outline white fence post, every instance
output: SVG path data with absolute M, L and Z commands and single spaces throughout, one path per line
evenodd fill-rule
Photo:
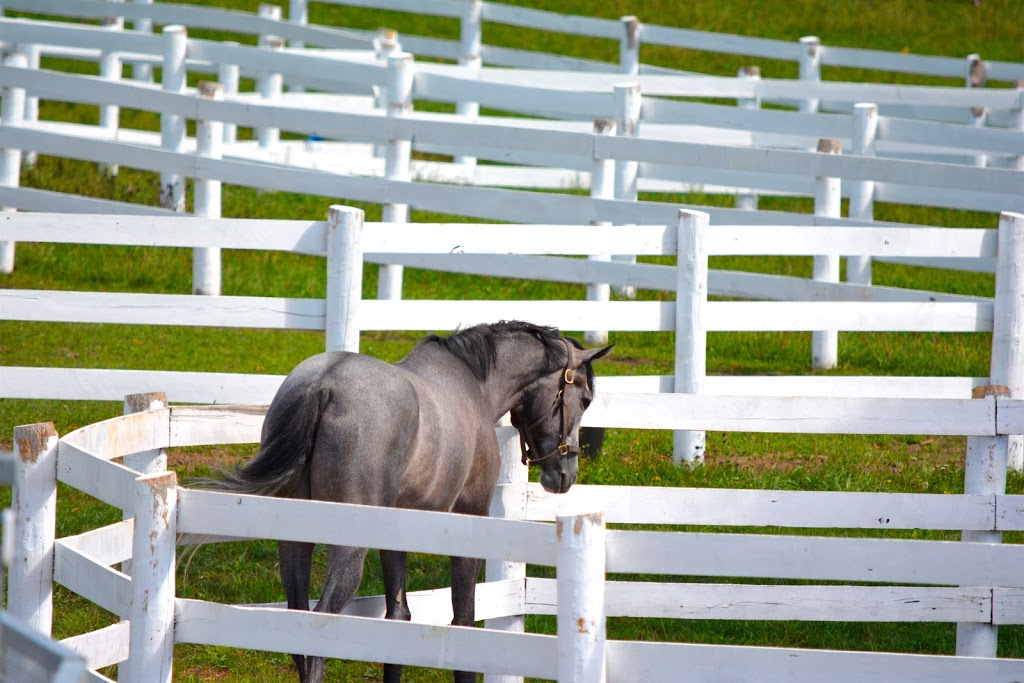
M 100 53 L 99 70 L 100 78 L 116 82 L 122 79 L 122 60 L 119 52 L 104 50 Z M 112 104 L 104 104 L 99 107 L 99 126 L 109 140 L 117 139 L 119 124 L 120 106 Z M 124 17 L 106 17 L 101 21 L 101 26 L 108 31 L 117 32 L 123 31 L 124 25 Z M 100 163 L 100 172 L 105 175 L 116 176 L 119 171 L 118 164 Z
M 39 44 L 29 43 L 16 46 L 16 51 L 24 54 L 26 58 L 26 68 L 38 71 L 40 69 L 41 51 Z M 26 91 L 24 108 L 23 121 L 30 125 L 38 121 L 39 107 L 39 98 Z M 34 150 L 28 150 L 23 153 L 22 163 L 24 167 L 31 168 L 36 164 L 37 154 Z
M 557 607 L 558 683 L 603 683 L 606 679 L 605 648 L 606 644 L 605 609 L 606 538 L 604 516 L 599 511 L 587 514 L 556 516 L 557 550 Z
M 703 212 L 680 210 L 677 231 L 677 263 L 675 329 L 675 369 L 674 392 L 680 393 L 698 394 L 702 392 L 706 373 L 706 330 L 704 322 L 704 310 L 707 299 L 708 261 L 705 238 L 709 223 L 709 215 Z M 675 431 L 673 435 L 673 459 L 676 464 L 699 465 L 705 460 L 705 433 L 701 431 Z
M 599 158 L 595 155 L 592 168 L 590 196 L 597 199 L 609 199 L 614 198 L 614 174 L 615 160 Z M 610 301 L 610 286 L 606 283 L 594 282 L 586 286 L 586 301 Z M 596 119 L 593 125 L 593 131 L 595 135 L 615 135 L 616 121 L 609 119 Z M 584 331 L 584 340 L 589 345 L 606 345 L 608 341 L 608 330 L 603 330 Z M 588 259 L 596 261 L 611 261 L 611 254 L 589 255 Z M 611 225 L 606 221 L 592 221 L 592 225 Z
M 235 64 L 220 64 L 218 71 L 218 80 L 221 84 L 223 88 L 222 94 L 226 97 L 238 95 L 239 91 L 240 73 L 239 65 Z M 223 141 L 225 145 L 230 145 L 236 142 L 237 138 L 237 124 L 230 122 L 223 122 Z M 238 43 L 228 42 L 224 45 L 238 45 Z
M 758 206 L 758 195 L 752 190 L 749 189 L 743 192 L 737 193 L 735 200 L 735 208 L 745 210 L 757 210 Z M 759 66 L 746 66 L 739 69 L 736 77 L 741 80 L 752 80 L 759 81 L 761 77 Z M 761 104 L 760 98 L 756 96 L 754 97 L 737 99 L 737 107 L 741 109 L 756 110 L 760 108 Z
M 996 385 L 1006 386 L 1014 398 L 1024 397 L 1024 215 L 1015 213 L 1003 212 L 1000 216 L 997 272 L 990 382 Z M 1008 446 L 1008 467 L 1018 472 L 1024 468 L 1024 442 L 1020 435 L 1010 435 Z
M 308 24 L 308 0 L 289 0 L 288 20 L 292 23 L 304 26 Z M 293 40 L 290 43 L 290 47 L 297 50 L 301 50 L 305 48 L 305 42 L 302 40 Z M 305 88 L 300 84 L 289 84 L 289 92 L 304 92 Z
M 620 18 L 623 28 L 623 33 L 620 39 L 620 72 L 627 75 L 638 75 L 640 62 L 640 37 L 642 29 L 642 25 L 636 16 L 624 16 Z
M 132 76 L 133 80 L 149 83 L 153 82 L 153 70 L 152 65 L 145 63 L 135 63 L 132 68 Z M 152 19 L 148 17 L 136 19 L 133 25 L 133 30 L 143 33 L 152 33 L 153 29 L 153 23 Z M 154 0 L 134 0 L 134 4 L 145 5 L 152 5 Z
M 817 83 L 821 81 L 820 42 L 818 36 L 806 36 L 799 39 L 801 49 L 799 54 L 798 73 L 798 78 L 809 83 Z M 818 111 L 820 106 L 820 100 L 814 96 L 800 100 L 798 110 L 807 113 L 814 113 Z
M 0 115 L 3 127 L 15 127 L 21 125 L 23 119 L 25 106 L 25 90 L 20 88 L 4 87 L 2 93 L 2 103 L 0 103 Z M 20 184 L 20 176 L 22 157 L 22 150 L 15 148 L 1 148 L 0 153 L 0 187 L 18 188 Z M 12 273 L 14 268 L 16 243 L 11 241 L 0 241 L 0 273 Z M 24 54 L 14 52 L 7 56 L 3 63 L 7 67 L 25 68 L 28 60 Z M 14 207 L 0 207 L 0 213 L 14 211 Z
M 394 119 L 406 117 L 412 111 L 412 95 L 414 71 L 413 55 L 403 52 L 396 52 L 388 55 L 388 71 L 389 75 L 387 93 L 388 108 L 387 117 Z M 385 178 L 394 181 L 406 181 L 410 180 L 411 140 L 390 137 L 386 146 L 385 165 Z M 379 266 L 378 283 L 378 298 L 385 300 L 397 300 L 402 299 L 403 267 L 395 264 L 383 264 Z M 382 207 L 382 221 L 386 223 L 407 223 L 409 219 L 409 208 L 407 204 L 389 203 Z
M 222 289 L 221 249 L 216 247 L 198 247 L 193 250 L 193 294 L 219 296 Z M 201 177 L 198 173 L 194 181 L 194 213 L 196 217 L 207 218 L 221 218 L 222 186 L 221 181 L 213 178 Z M 216 160 L 221 158 L 223 142 L 223 124 L 215 119 L 197 119 L 196 126 L 197 155 L 203 158 Z M 223 100 L 223 87 L 218 82 L 199 82 L 197 89 L 197 97 L 218 100 Z
M 525 486 L 528 480 L 528 468 L 521 464 L 518 432 L 510 426 L 496 427 L 500 454 L 500 467 L 497 482 L 499 486 L 506 484 L 522 484 L 521 495 L 514 498 L 507 495 L 492 498 L 491 516 L 507 519 L 525 520 L 527 516 L 527 494 Z M 525 601 L 526 564 L 521 562 L 508 562 L 497 559 L 487 559 L 485 565 L 485 581 L 490 582 L 512 580 L 521 581 Z M 485 628 L 504 631 L 521 633 L 525 631 L 525 615 L 514 615 L 485 620 Z M 523 676 L 489 674 L 484 674 L 484 683 L 522 683 Z
M 983 88 L 987 80 L 987 68 L 985 63 L 978 54 L 969 54 L 967 58 L 967 71 L 964 84 L 968 88 Z M 969 115 L 969 124 L 974 127 L 981 128 L 986 127 L 988 116 L 988 111 L 986 107 L 971 107 Z M 987 155 L 978 153 L 975 157 L 975 165 L 984 168 L 987 164 Z
M 482 64 L 481 48 L 482 42 L 482 21 L 481 12 L 482 4 L 481 0 L 465 0 L 460 26 L 460 47 L 459 64 L 464 67 L 467 76 L 475 76 L 479 71 Z M 472 101 L 458 101 L 456 105 L 455 113 L 471 121 L 476 119 L 479 114 L 479 103 Z M 461 165 L 469 176 L 476 167 L 476 157 L 458 155 L 453 158 L 454 163 Z
M 282 10 L 281 6 L 267 3 L 259 3 L 257 11 L 257 16 L 263 19 L 274 21 L 281 21 L 282 17 Z M 276 36 L 272 34 L 262 34 L 258 40 L 259 47 L 266 47 L 269 39 Z
M 853 125 L 851 155 L 874 157 L 878 126 L 878 107 L 873 103 L 856 103 L 853 110 Z M 856 180 L 851 182 L 848 213 L 850 219 L 873 221 L 873 213 L 875 182 L 870 180 Z M 849 256 L 847 260 L 847 282 L 870 285 L 872 278 L 872 262 L 870 256 Z
M 841 214 L 841 184 L 839 178 L 817 177 L 815 182 L 814 215 L 833 218 L 839 218 Z M 838 361 L 838 331 L 833 330 L 812 331 L 812 368 L 818 370 L 835 368 Z M 839 282 L 839 256 L 813 256 L 813 280 L 823 282 Z M 841 143 L 837 140 L 820 139 L 817 146 L 818 153 L 827 154 L 841 154 Z
M 360 332 L 358 312 L 362 291 L 363 254 L 362 239 L 364 212 L 360 209 L 332 204 L 328 213 L 327 249 L 326 340 L 326 351 L 359 351 Z
M 171 25 L 163 28 L 164 42 L 162 85 L 164 91 L 183 94 L 186 84 L 186 63 L 187 33 L 185 27 L 180 25 Z M 183 175 L 175 173 L 161 173 L 161 206 L 179 212 L 185 211 L 185 184 Z M 179 153 L 183 151 L 185 140 L 185 120 L 181 115 L 161 114 L 161 147 L 165 150 Z
M 53 608 L 53 571 L 56 517 L 58 435 L 52 422 L 14 427 L 14 469 L 12 506 L 16 536 L 13 561 L 8 573 L 8 610 L 11 616 L 22 621 L 44 635 L 51 635 Z
M 389 55 L 402 51 L 398 37 L 398 32 L 392 29 L 378 28 L 373 39 L 373 45 L 376 57 L 379 63 L 387 67 Z M 374 108 L 382 111 L 386 117 L 388 106 L 388 90 L 386 86 L 374 85 L 373 90 Z M 382 143 L 373 143 L 373 156 L 377 158 L 383 158 L 386 153 L 387 144 Z
M 135 487 L 131 585 L 132 597 L 129 632 L 129 659 L 122 668 L 129 683 L 170 683 L 172 674 L 175 586 L 176 520 L 177 477 L 173 471 L 137 477 Z
M 642 100 L 640 83 L 617 83 L 613 90 L 615 105 L 616 135 L 626 137 L 638 137 Z M 616 159 L 614 166 L 614 198 L 636 202 L 638 194 L 638 162 L 630 159 Z M 634 298 L 636 293 L 635 286 L 620 286 L 615 289 L 618 295 L 628 298 Z M 636 255 L 613 255 L 612 260 L 627 263 L 636 263 Z
M 264 103 L 273 103 L 280 100 L 283 90 L 283 79 L 280 72 L 264 72 L 259 76 L 257 89 Z M 262 127 L 257 130 L 258 146 L 264 150 L 275 150 L 279 147 L 280 137 L 280 129 L 275 127 Z M 282 38 L 275 36 L 267 36 L 262 44 L 263 49 L 278 52 L 284 50 L 285 42 Z M 261 8 L 266 6 L 261 4 Z
M 122 459 L 122 464 L 127 467 L 142 475 L 147 475 L 161 473 L 167 471 L 167 449 L 155 449 L 148 451 L 126 455 Z M 167 407 L 167 395 L 163 392 L 151 392 L 127 395 L 123 399 L 123 413 L 127 415 Z M 131 560 L 127 560 L 121 563 L 121 572 L 131 575 Z M 132 510 L 123 510 L 123 519 L 130 519 L 133 515 Z

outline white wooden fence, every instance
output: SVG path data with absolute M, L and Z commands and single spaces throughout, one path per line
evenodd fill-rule
M 11 213 L 0 222 L 0 240 L 228 249 L 269 249 L 326 255 L 328 290 L 324 299 L 21 290 L 0 290 L 6 319 L 40 322 L 70 322 L 326 330 L 326 349 L 358 350 L 361 330 L 438 330 L 502 319 L 527 319 L 566 330 L 673 331 L 676 345 L 674 377 L 609 377 L 601 386 L 618 391 L 839 396 L 968 396 L 973 387 L 994 382 L 1009 387 L 1015 396 L 1024 390 L 1016 351 L 1024 334 L 1019 292 L 1024 288 L 1018 264 L 1024 261 L 1024 224 L 1017 214 L 1003 214 L 999 231 L 932 228 L 751 227 L 718 225 L 708 232 L 706 214 L 683 211 L 673 226 L 579 226 L 460 224 L 362 224 L 362 212 L 333 206 L 326 222 Z M 705 342 L 707 331 L 906 331 L 945 332 L 994 331 L 992 378 L 786 377 L 705 377 Z M 722 272 L 723 288 L 734 277 L 734 289 L 773 291 L 785 301 L 708 301 L 708 255 L 811 255 L 821 259 L 837 258 L 839 254 L 994 259 L 1000 263 L 996 299 L 857 300 L 864 286 Z M 527 278 L 546 270 L 550 279 L 651 286 L 676 292 L 676 301 L 503 301 L 361 300 L 362 260 L 441 254 L 450 259 L 470 259 L 468 269 L 491 273 L 504 267 Z M 274 376 L 0 367 L 4 396 L 25 398 L 104 399 L 162 386 L 176 402 L 221 402 L 269 400 L 282 379 Z M 557 258 L 551 256 L 600 256 L 603 252 L 678 256 L 676 267 Z M 679 460 L 701 460 L 703 453 L 702 436 L 690 433 L 674 449 Z M 1020 468 L 1019 446 L 1014 446 L 1011 464 Z
M 1019 570 L 1024 547 L 997 543 L 1001 531 L 1024 530 L 1024 500 L 998 489 L 1005 471 L 1007 433 L 1024 432 L 1024 402 L 995 395 L 980 399 L 812 399 L 600 393 L 583 420 L 587 426 L 768 432 L 966 434 L 991 445 L 969 454 L 969 465 L 986 468 L 998 490 L 960 495 L 799 492 L 581 486 L 559 498 L 525 482 L 525 469 L 516 460 L 514 430 L 499 427 L 507 474 L 487 518 L 183 490 L 157 457 L 142 473 L 115 461 L 176 447 L 258 441 L 264 409 L 256 407 L 162 407 L 162 396 L 130 396 L 125 405 L 157 407 L 81 428 L 59 439 L 49 423 L 18 428 L 15 507 L 20 531 L 8 593 L 11 611 L 48 634 L 52 620 L 53 580 L 124 620 L 62 641 L 84 656 L 91 670 L 117 663 L 128 680 L 170 681 L 174 643 L 195 643 L 478 671 L 498 676 L 530 676 L 564 681 L 675 680 L 683 667 L 698 681 L 724 681 L 757 676 L 790 681 L 840 680 L 965 680 L 1007 683 L 1024 675 L 1024 660 L 993 659 L 998 625 L 1024 623 L 1024 587 Z M 175 597 L 175 534 L 292 540 L 488 558 L 488 581 L 477 590 L 477 617 L 489 620 L 485 630 L 448 627 L 447 591 L 410 596 L 414 623 L 380 621 L 382 598 L 359 599 L 341 616 L 292 612 L 276 606 L 227 605 Z M 835 621 L 959 622 L 961 657 L 613 641 L 605 637 L 606 616 Z M 774 535 L 605 530 L 605 523 L 871 529 L 962 529 L 987 538 L 964 542 Z M 58 480 L 127 512 L 133 519 L 55 541 L 54 499 Z M 607 582 L 606 573 L 719 577 L 714 583 Z M 524 614 L 558 614 L 558 636 L 523 633 Z M 725 576 L 807 581 L 812 585 L 732 585 Z M 557 579 L 526 578 L 522 563 L 557 566 Z M 130 576 L 113 566 L 131 559 Z

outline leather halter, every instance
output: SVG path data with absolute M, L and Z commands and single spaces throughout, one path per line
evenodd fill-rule
M 569 428 L 565 407 L 565 390 L 567 386 L 575 382 L 575 371 L 569 367 L 571 353 L 567 342 L 563 342 L 567 345 L 567 356 L 566 365 L 561 376 L 559 389 L 552 404 L 552 411 L 560 413 L 561 430 L 559 436 L 559 444 L 554 450 L 540 457 L 531 458 L 529 454 L 538 451 L 531 433 L 532 429 L 547 417 L 543 415 L 531 424 L 525 427 L 516 426 L 519 434 L 522 457 L 522 463 L 527 466 L 541 462 L 557 455 L 564 456 L 572 454 L 579 454 L 580 450 L 579 446 L 571 446 L 568 440 Z

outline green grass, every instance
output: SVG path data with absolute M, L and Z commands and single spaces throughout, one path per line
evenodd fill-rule
M 803 490 L 962 493 L 964 438 L 709 433 L 706 465 L 685 470 L 672 465 L 668 432 L 613 430 L 608 434 L 604 455 L 581 463 L 581 483 Z M 631 13 L 650 23 L 791 40 L 814 33 L 824 44 L 953 56 L 979 52 L 987 59 L 1024 61 L 1018 27 L 1021 2 L 985 0 L 979 8 L 964 0 L 835 2 L 799 0 L 786 4 L 717 0 L 595 3 L 591 0 L 533 0 L 519 4 L 556 11 L 614 18 Z M 56 367 L 164 369 L 286 374 L 298 361 L 323 349 L 322 333 L 204 328 L 0 322 L 0 364 Z M 952 625 L 725 622 L 622 618 L 609 620 L 611 638 L 917 652 L 952 653 L 955 629 Z M 47 245 L 19 244 L 16 272 L 0 278 L 0 287 L 168 293 L 190 292 L 191 256 L 188 250 Z M 987 376 L 990 334 L 844 334 L 840 336 L 840 366 L 835 375 Z M 178 577 L 178 595 L 231 602 L 282 601 L 272 542 L 205 547 Z M 237 296 L 323 297 L 325 289 L 324 262 L 314 257 L 232 250 L 224 255 L 224 293 Z M 809 334 L 710 334 L 708 339 L 708 372 L 727 374 L 808 374 Z M 94 164 L 44 157 L 20 179 L 23 185 L 155 206 L 158 192 L 156 175 L 124 168 L 116 179 L 99 175 Z M 224 648 L 181 646 L 176 649 L 175 681 L 295 680 L 289 656 Z M 582 298 L 582 287 L 406 270 L 406 291 L 409 298 Z M 348 202 L 343 198 L 256 191 L 227 185 L 224 192 L 225 217 L 321 219 L 331 203 L 353 203 L 367 210 L 367 220 L 380 220 L 380 206 Z M 14 425 L 52 420 L 61 433 L 120 413 L 120 402 L 0 400 L 0 446 L 9 446 Z M 369 29 L 386 26 L 405 32 L 457 38 L 456 21 L 316 3 L 310 19 L 322 24 Z M 673 361 L 672 334 L 615 334 L 616 353 L 599 367 L 601 375 L 670 373 Z M 487 24 L 485 42 L 616 61 L 616 43 Z M 993 295 L 992 276 L 876 264 L 875 281 L 880 284 L 985 296 Z M 59 535 L 76 533 L 117 520 L 121 513 L 62 485 L 58 498 Z M 726 75 L 756 59 L 645 46 L 641 57 L 647 63 Z M 878 219 L 933 225 L 993 228 L 996 215 L 880 204 L 875 208 Z M 58 588 L 55 631 L 61 637 L 90 630 L 115 618 Z M 210 468 L 251 454 L 250 446 L 176 451 L 171 456 L 182 476 L 208 474 Z M 808 276 L 810 259 L 715 258 L 712 267 Z M 402 357 L 420 337 L 418 332 L 364 333 L 361 350 L 392 362 Z M 410 590 L 445 585 L 446 561 L 416 554 L 410 560 Z M 961 84 L 953 81 L 826 67 L 825 79 Z M 96 108 L 43 102 L 44 118 L 95 123 Z M 332 661 L 330 680 L 379 679 L 379 665 Z M 1000 629 L 1000 655 L 1024 658 L 1024 628 Z M 148 112 L 123 110 L 123 125 L 156 130 L 158 118 Z M 808 212 L 809 200 L 764 198 L 762 208 Z M 764 78 L 794 77 L 796 65 L 760 60 Z M 730 198 L 651 195 L 649 200 L 730 205 Z M 371 556 L 361 594 L 382 593 L 379 567 Z M 258 2 L 193 0 L 197 3 L 255 11 Z M 409 681 L 449 680 L 443 672 L 414 668 Z M 553 618 L 530 617 L 529 629 L 553 633 Z M 415 221 L 459 221 L 463 218 L 413 211 Z M 374 296 L 377 272 L 368 266 L 363 295 Z M 1008 492 L 1024 494 L 1024 477 L 1011 475 Z M 194 37 L 241 39 L 221 32 L 194 31 Z M 935 538 L 953 536 L 917 530 L 896 535 Z M 665 298 L 665 293 L 641 292 L 641 298 Z M 317 576 L 323 576 L 323 556 L 318 554 Z M 549 570 L 530 568 L 536 575 L 551 575 Z

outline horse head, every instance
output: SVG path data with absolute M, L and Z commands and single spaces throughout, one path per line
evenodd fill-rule
M 522 402 L 511 410 L 512 424 L 519 430 L 523 464 L 541 466 L 540 483 L 547 492 L 564 493 L 575 483 L 578 473 L 579 429 L 583 414 L 591 403 L 594 395 L 594 374 L 590 363 L 611 352 L 612 346 L 585 351 L 576 339 L 564 338 L 566 352 L 566 363 L 555 372 L 545 372 L 524 390 Z

